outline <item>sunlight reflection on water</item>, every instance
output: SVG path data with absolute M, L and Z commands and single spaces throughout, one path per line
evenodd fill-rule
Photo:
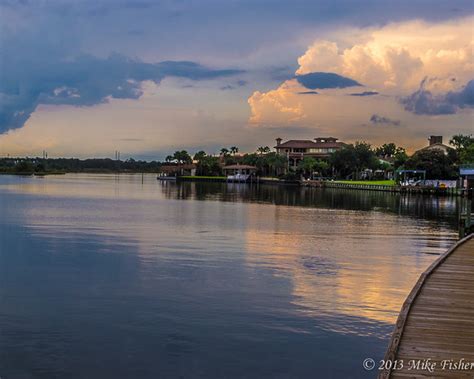
M 144 370 L 138 377 L 151 377 L 158 372 L 176 376 L 197 372 L 197 377 L 216 376 L 241 377 L 244 372 L 250 377 L 273 376 L 281 361 L 301 362 L 287 375 L 299 377 L 323 368 L 337 374 L 351 373 L 352 377 L 365 377 L 359 363 L 362 356 L 382 356 L 401 305 L 422 271 L 456 239 L 456 200 L 445 198 L 406 197 L 385 193 L 209 183 L 159 183 L 153 175 L 78 175 L 41 178 L 0 177 L 0 223 L 2 319 L 0 352 L 4 358 L 0 366 L 4 372 L 16 372 L 26 353 L 29 362 L 24 370 L 39 377 L 46 377 L 57 369 L 73 378 L 81 370 L 91 377 L 111 377 L 119 372 L 134 375 Z M 104 362 L 86 361 L 103 348 L 108 348 Z M 330 358 L 326 355 L 342 344 L 352 347 Z M 25 332 L 36 346 L 25 347 Z M 83 340 L 83 330 L 94 346 Z M 235 357 L 242 363 L 237 368 L 232 362 Z M 57 333 L 65 340 L 57 343 Z M 262 358 L 271 352 L 273 358 Z

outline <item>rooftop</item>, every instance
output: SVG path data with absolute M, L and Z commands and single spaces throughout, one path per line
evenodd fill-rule
M 316 141 L 310 140 L 290 140 L 280 144 L 274 147 L 279 149 L 284 148 L 338 148 L 344 145 L 342 142 L 337 142 L 337 138 L 317 138 Z

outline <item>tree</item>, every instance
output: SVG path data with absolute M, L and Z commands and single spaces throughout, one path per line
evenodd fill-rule
M 173 161 L 174 160 L 173 156 L 169 155 L 167 157 L 166 155 L 165 161 L 168 162 L 168 163 Z
M 398 151 L 394 156 L 393 166 L 396 170 L 397 169 L 401 167 L 405 164 L 408 159 L 408 155 L 406 153 L 404 149 L 402 150 L 404 151 Z
M 362 171 L 367 169 L 372 170 L 378 169 L 380 166 L 380 161 L 375 155 L 374 151 L 372 150 L 371 145 L 365 142 L 356 142 L 354 147 L 355 155 L 356 161 L 355 159 L 356 178 L 359 178 Z
M 271 151 L 269 147 L 268 146 L 262 147 L 264 146 L 261 146 L 257 148 L 257 153 L 259 153 L 261 155 L 269 153 Z
M 449 142 L 459 153 L 463 150 L 467 148 L 471 145 L 474 144 L 474 139 L 471 135 L 467 135 L 457 134 L 459 135 L 454 135 Z
M 260 158 L 256 153 L 252 153 L 250 154 L 245 154 L 242 158 L 242 162 L 243 164 L 257 166 L 257 163 Z
M 380 167 L 380 163 L 372 149 L 370 144 L 363 142 L 356 142 L 356 145 L 348 145 L 339 150 L 338 150 L 331 155 L 330 160 L 331 165 L 339 176 L 346 177 L 352 176 L 353 178 L 358 176 L 361 171 L 365 169 L 376 169 Z
M 391 158 L 396 156 L 397 155 L 405 153 L 406 155 L 406 150 L 402 147 L 397 146 L 396 144 L 392 142 L 393 143 L 383 144 L 382 146 L 378 147 L 375 149 L 375 153 L 377 157 L 386 158 Z
M 426 175 L 427 179 L 455 179 L 457 176 L 457 169 L 452 160 L 441 151 L 424 149 L 419 151 L 407 160 L 405 164 L 405 168 L 411 170 L 426 170 Z
M 193 162 L 191 157 L 186 150 L 182 150 L 180 151 L 176 151 L 173 156 L 173 160 L 175 160 L 180 164 L 185 164 Z
M 460 161 L 462 164 L 473 163 L 474 163 L 474 143 L 472 144 L 462 150 L 460 154 Z
M 282 174 L 285 170 L 288 164 L 288 162 L 287 157 L 279 154 L 275 152 L 271 152 L 273 153 L 269 153 L 259 159 L 263 159 L 263 160 L 268 168 L 269 174 L 274 176 L 278 176 Z
M 396 147 L 395 143 L 387 143 L 389 144 L 384 144 L 376 149 L 375 152 L 378 157 L 390 157 L 394 156 L 397 150 L 397 145 Z
M 303 172 L 303 173 L 308 175 L 312 175 L 313 172 L 317 171 L 320 175 L 329 168 L 329 164 L 326 162 L 322 160 L 316 159 L 312 157 L 304 157 L 298 164 L 298 169 Z
M 210 176 L 217 176 L 221 174 L 221 168 L 219 164 L 219 158 L 217 157 L 210 156 L 206 155 L 200 159 L 197 166 L 197 170 L 199 174 L 199 175 Z
M 202 150 L 196 153 L 195 154 L 193 159 L 198 162 L 202 160 L 207 154 L 203 151 Z
M 239 148 L 235 146 L 231 146 L 233 147 L 230 147 L 230 151 L 232 155 L 234 155 L 239 152 Z
M 360 170 L 367 169 L 374 169 L 378 167 L 379 162 L 376 158 L 374 151 L 371 149 L 371 145 L 365 142 L 356 142 L 354 149 L 356 157 L 356 169 Z
M 326 161 L 318 159 L 317 161 L 316 159 L 316 165 L 314 168 L 314 170 L 318 172 L 321 176 L 322 175 L 327 172 L 328 168 L 329 170 L 329 165 Z
M 329 161 L 338 176 L 345 178 L 349 177 L 355 171 L 356 153 L 353 144 L 347 145 L 331 154 Z
M 460 134 L 458 135 L 454 135 L 449 142 L 456 149 L 454 153 L 450 151 L 449 156 L 454 160 L 462 164 L 474 162 L 473 152 L 474 148 L 474 138 L 470 135 L 464 135 Z
M 25 173 L 30 173 L 34 171 L 34 167 L 32 163 L 29 160 L 25 159 L 23 160 L 22 160 L 16 164 L 15 169 L 16 172 Z
M 227 148 L 223 147 L 222 149 L 221 147 L 220 154 L 221 155 L 224 157 L 227 157 L 229 154 L 229 150 Z

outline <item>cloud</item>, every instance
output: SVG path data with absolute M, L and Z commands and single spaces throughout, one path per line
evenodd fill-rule
M 441 23 L 428 23 L 421 20 L 390 24 L 380 28 L 344 29 L 333 33 L 334 41 L 316 40 L 298 60 L 300 66 L 296 73 L 300 75 L 312 72 L 333 72 L 352 79 L 378 90 L 390 90 L 397 91 L 415 90 L 424 77 L 438 78 L 436 91 L 454 90 L 456 83 L 449 79 L 455 77 L 458 81 L 465 82 L 471 78 L 474 67 L 472 52 L 474 45 L 472 37 L 472 26 L 474 18 L 472 16 Z
M 147 63 L 117 54 L 113 54 L 107 58 L 103 59 L 88 55 L 82 55 L 74 59 L 59 59 L 51 61 L 35 62 L 16 61 L 14 57 L 5 57 L 2 67 L 0 86 L 0 132 L 22 127 L 39 104 L 46 104 L 84 106 L 90 106 L 106 102 L 108 98 L 125 99 L 138 99 L 143 93 L 141 86 L 143 82 L 148 80 L 158 83 L 165 77 L 177 77 L 195 80 L 205 80 L 234 75 L 243 71 L 232 69 L 214 69 L 206 67 L 194 62 L 184 61 L 166 61 L 158 63 Z
M 301 92 L 296 92 L 300 95 L 314 95 L 319 93 L 315 91 L 299 91 Z
M 287 66 L 283 66 L 279 67 L 275 67 L 267 68 L 266 71 L 269 75 L 272 80 L 279 82 L 287 80 L 293 77 L 294 75 L 295 67 Z
M 255 127 L 314 128 L 314 133 L 335 135 L 343 140 L 367 140 L 378 143 L 391 139 L 399 141 L 408 147 L 419 146 L 429 134 L 465 133 L 472 128 L 472 110 L 474 102 L 474 63 L 472 59 L 473 40 L 471 31 L 474 16 L 454 20 L 434 23 L 411 21 L 377 27 L 332 30 L 333 41 L 318 40 L 311 44 L 298 60 L 299 66 L 294 77 L 285 81 L 278 87 L 265 92 L 257 90 L 249 99 L 251 115 L 249 120 Z M 342 78 L 367 87 L 367 91 L 354 91 L 354 87 L 322 83 L 320 72 L 332 78 Z M 309 89 L 317 88 L 318 96 L 298 96 Z M 432 117 L 441 114 L 450 114 L 449 124 L 444 117 Z M 388 126 L 374 129 L 373 125 Z
M 312 90 L 317 89 L 339 88 L 343 88 L 357 86 L 362 86 L 356 81 L 342 76 L 334 73 L 326 72 L 314 72 L 295 76 L 296 80 L 305 87 Z
M 447 93 L 435 95 L 430 91 L 424 88 L 427 81 L 426 78 L 421 82 L 419 90 L 406 97 L 404 97 L 400 100 L 406 110 L 421 115 L 446 115 L 455 114 L 459 109 L 468 108 L 474 108 L 474 80 L 469 81 L 460 91 L 451 91 Z
M 222 90 L 233 90 L 239 88 L 237 87 L 242 87 L 247 85 L 247 81 L 243 80 L 239 80 L 234 84 L 228 84 L 219 88 Z
M 399 126 L 401 122 L 398 120 L 394 120 L 387 117 L 382 116 L 375 114 L 373 114 L 370 119 L 370 122 L 373 124 L 382 124 L 394 126 Z
M 446 100 L 460 108 L 474 108 L 474 80 L 470 80 L 462 90 L 458 92 L 449 92 L 446 96 Z
M 267 125 L 275 124 L 279 124 L 299 121 L 305 118 L 305 114 L 302 105 L 298 100 L 295 95 L 302 88 L 296 80 L 292 80 L 284 83 L 278 89 L 269 91 L 265 93 L 256 90 L 248 100 L 252 113 L 249 121 L 250 124 L 259 125 L 263 123 Z
M 365 91 L 361 93 L 352 93 L 348 95 L 352 96 L 356 96 L 360 97 L 371 96 L 378 95 L 379 93 L 380 92 L 372 91 Z

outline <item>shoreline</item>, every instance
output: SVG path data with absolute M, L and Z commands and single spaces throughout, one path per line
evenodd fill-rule
M 250 183 L 240 183 L 243 184 L 263 184 L 308 187 L 312 188 L 345 189 L 363 191 L 374 191 L 405 194 L 414 194 L 438 196 L 472 196 L 472 192 L 467 192 L 460 188 L 447 188 L 425 187 L 421 186 L 415 187 L 404 187 L 399 185 L 393 184 L 392 185 L 371 183 L 368 181 L 365 183 L 357 182 L 353 183 L 340 181 L 313 181 L 285 180 L 273 178 L 256 178 L 258 179 Z M 62 171 L 40 172 L 0 172 L 0 175 L 25 176 L 23 177 L 32 176 L 43 177 L 48 176 L 72 174 L 116 174 L 114 175 L 126 174 L 159 175 L 155 172 L 122 171 L 98 170 L 88 170 L 84 171 Z M 223 176 L 184 176 L 175 178 L 178 182 L 204 182 L 227 183 L 227 178 Z

